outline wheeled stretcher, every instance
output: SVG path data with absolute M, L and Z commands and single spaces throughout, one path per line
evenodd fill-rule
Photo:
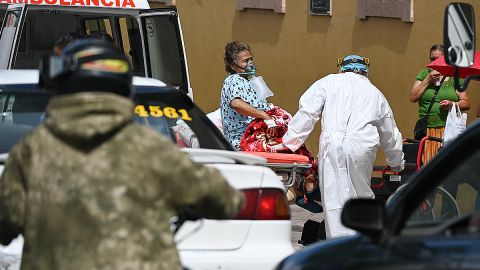
M 281 181 L 283 182 L 286 189 L 296 184 L 304 183 L 306 176 L 307 171 L 313 166 L 309 163 L 309 159 L 307 156 L 294 154 L 277 153 L 261 152 L 244 152 L 265 158 L 267 161 L 266 166 L 272 169 L 275 173 L 281 177 Z

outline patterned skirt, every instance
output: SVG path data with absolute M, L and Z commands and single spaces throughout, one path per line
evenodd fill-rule
M 430 160 L 434 157 L 433 156 L 437 154 L 441 145 L 441 143 L 433 141 L 427 140 L 425 143 L 422 157 L 422 161 L 424 165 Z M 443 127 L 436 127 L 434 128 L 427 128 L 427 135 L 430 136 L 441 138 L 443 137 L 443 135 L 445 128 Z

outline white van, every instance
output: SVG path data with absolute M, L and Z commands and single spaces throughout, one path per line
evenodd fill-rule
M 151 9 L 147 0 L 4 0 L 0 6 L 0 18 L 4 18 L 0 34 L 0 69 L 36 69 L 40 60 L 44 55 L 52 53 L 54 44 L 60 37 L 72 32 L 83 36 L 87 36 L 97 32 L 105 33 L 112 37 L 117 47 L 122 49 L 130 57 L 136 75 L 155 78 L 192 96 L 189 79 L 188 70 L 180 22 L 177 10 L 173 8 Z

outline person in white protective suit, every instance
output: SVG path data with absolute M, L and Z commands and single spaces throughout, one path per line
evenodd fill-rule
M 381 145 L 387 157 L 387 163 L 393 171 L 403 171 L 404 163 L 402 148 L 402 136 L 397 127 L 390 107 L 385 97 L 370 81 L 367 76 L 369 63 L 368 58 L 355 55 L 351 55 L 338 60 L 339 74 L 331 74 L 315 82 L 301 97 L 299 103 L 299 109 L 288 125 L 288 130 L 283 139 L 283 144 L 294 152 L 304 143 L 322 114 L 322 129 L 318 159 L 319 181 L 323 207 L 325 214 L 326 236 L 332 238 L 355 233 L 341 224 L 340 217 L 343 206 L 348 199 L 357 197 L 374 198 L 374 194 L 370 187 L 373 165 L 376 158 L 377 145 Z

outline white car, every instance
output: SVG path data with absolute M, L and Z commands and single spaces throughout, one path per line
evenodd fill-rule
M 272 269 L 282 259 L 294 251 L 291 242 L 291 224 L 289 207 L 284 195 L 284 186 L 275 173 L 264 165 L 265 159 L 235 151 L 215 126 L 193 102 L 188 96 L 173 88 L 166 87 L 164 83 L 154 79 L 134 77 L 137 122 L 150 126 L 159 132 L 172 138 L 194 161 L 218 168 L 232 186 L 244 192 L 247 199 L 245 207 L 235 219 L 227 220 L 208 220 L 188 221 L 180 228 L 175 237 L 183 265 L 190 269 Z M 44 111 L 50 96 L 47 91 L 40 91 L 37 86 L 38 70 L 0 70 L 0 106 L 1 110 L 0 127 L 0 171 L 11 147 L 20 137 L 42 121 Z M 0 268 L 16 260 L 17 266 L 23 243 L 23 239 L 18 239 L 9 247 L 0 249 L 4 254 L 0 254 Z M 150 116 L 149 105 L 175 108 L 177 114 L 163 113 L 162 117 Z

